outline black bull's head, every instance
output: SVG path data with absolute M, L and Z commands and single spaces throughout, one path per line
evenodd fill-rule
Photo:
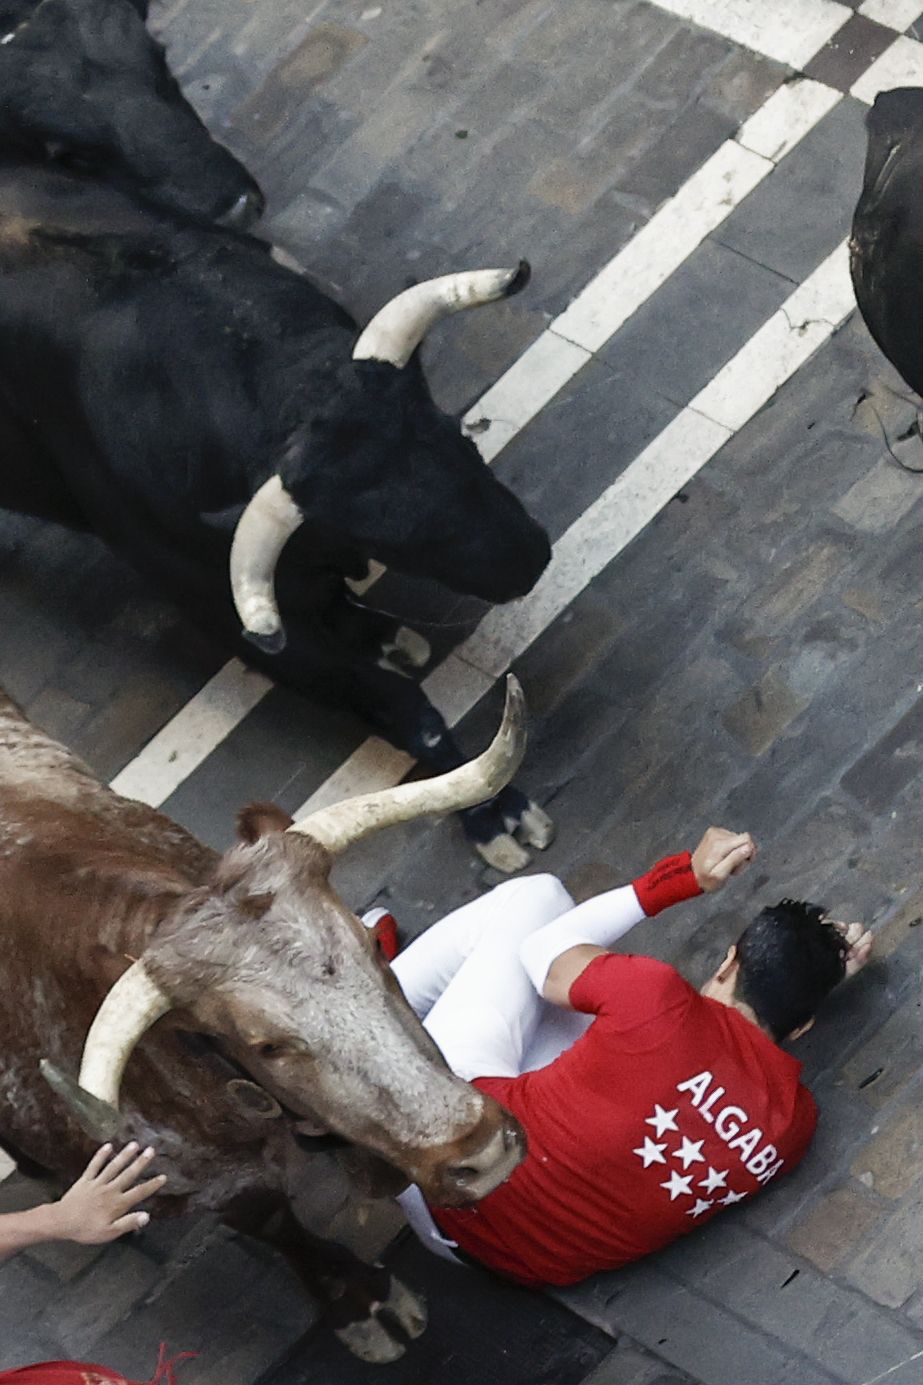
M 327 883 L 332 857 L 354 842 L 393 823 L 478 802 L 507 783 L 526 746 L 520 687 L 510 678 L 503 724 L 490 747 L 477 760 L 437 778 L 351 799 L 288 826 L 272 819 L 272 810 L 253 810 L 245 842 L 223 857 L 211 883 L 191 894 L 159 928 L 140 958 L 122 974 L 103 1001 L 87 1037 L 77 1084 L 46 1061 L 44 1075 L 95 1139 L 126 1134 L 118 1108 L 123 1072 L 137 1044 L 162 1015 L 179 1008 L 253 1078 L 265 1112 L 328 1128 L 386 1160 L 440 1204 L 459 1204 L 483 1197 L 507 1177 L 523 1157 L 523 1135 L 516 1122 L 495 1102 L 453 1075 L 403 997 L 389 968 L 381 961 L 365 930 Z
M 457 591 L 491 601 L 508 601 L 529 593 L 549 561 L 550 547 L 546 532 L 484 465 L 473 442 L 433 403 L 420 368 L 418 348 L 429 328 L 444 315 L 514 294 L 529 281 L 529 266 L 523 261 L 514 269 L 468 271 L 426 281 L 403 292 L 381 309 L 357 339 L 350 362 L 344 362 L 329 400 L 314 404 L 310 425 L 294 437 L 281 466 L 256 490 L 237 523 L 230 555 L 231 588 L 247 637 L 270 654 L 284 648 L 285 632 L 275 593 L 276 568 L 288 542 L 304 524 L 312 533 L 332 530 L 351 547 L 404 573 L 432 578 Z
M 147 0 L 0 0 L 0 139 L 101 174 L 116 185 L 180 214 L 244 225 L 261 212 L 264 200 L 256 183 L 232 155 L 212 139 L 167 68 L 164 51 L 146 30 Z

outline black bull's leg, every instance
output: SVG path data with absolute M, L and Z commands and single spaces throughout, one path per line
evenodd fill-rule
M 286 1204 L 266 1202 L 260 1209 L 251 1202 L 245 1211 L 229 1213 L 224 1220 L 235 1229 L 254 1236 L 280 1251 L 309 1294 L 321 1304 L 324 1320 L 347 1349 L 368 1363 L 383 1364 L 400 1358 L 408 1342 L 424 1332 L 427 1320 L 424 1301 L 394 1277 L 384 1266 L 366 1264 L 345 1247 L 312 1234 L 301 1225 Z

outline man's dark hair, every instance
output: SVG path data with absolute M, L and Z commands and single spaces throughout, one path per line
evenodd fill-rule
M 746 929 L 737 943 L 737 958 L 740 964 L 737 991 L 738 997 L 752 1008 L 759 1022 L 779 1041 L 810 1020 L 822 1000 L 844 976 L 848 944 L 840 931 L 826 919 L 826 910 L 815 904 L 784 899 L 779 904 L 764 908 Z

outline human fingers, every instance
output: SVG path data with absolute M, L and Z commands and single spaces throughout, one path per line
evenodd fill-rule
M 848 978 L 858 973 L 868 963 L 873 947 L 873 936 L 870 931 L 866 931 L 850 948 L 847 955 L 844 975 Z
M 719 849 L 721 858 L 743 847 L 748 847 L 751 852 L 755 851 L 755 842 L 750 832 L 731 833 L 723 833 Z
M 720 881 L 724 881 L 731 875 L 742 871 L 749 863 L 756 850 L 751 840 L 744 840 L 724 854 L 722 858 L 712 867 L 712 876 Z
M 112 1143 L 106 1143 L 97 1150 L 87 1165 L 82 1175 L 83 1179 L 89 1181 L 95 1178 L 108 1161 L 112 1153 Z
M 123 1192 L 123 1201 L 128 1207 L 133 1207 L 159 1191 L 167 1181 L 167 1175 L 157 1175 Z
M 138 1145 L 136 1141 L 132 1141 L 127 1144 L 109 1160 L 96 1176 L 96 1182 L 107 1184 L 113 1182 L 119 1175 L 135 1158 L 138 1152 Z
M 850 946 L 858 942 L 866 933 L 865 925 L 861 922 L 848 922 L 830 919 L 830 921 L 833 925 L 841 934 Z
M 155 1156 L 155 1150 L 151 1147 L 147 1147 L 130 1160 L 111 1181 L 111 1187 L 123 1191 L 129 1188 L 145 1171 Z
M 139 1231 L 149 1224 L 150 1218 L 149 1212 L 131 1212 L 115 1220 L 110 1229 L 111 1234 L 109 1239 L 114 1240 L 127 1233 Z

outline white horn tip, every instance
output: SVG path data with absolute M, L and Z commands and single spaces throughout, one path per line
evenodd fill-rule
M 242 622 L 247 633 L 259 636 L 270 636 L 275 634 L 281 629 L 281 623 L 277 608 L 272 600 L 260 593 L 252 593 L 238 598 L 238 611 Z
M 285 632 L 274 600 L 260 593 L 253 593 L 238 600 L 238 613 L 242 622 L 242 633 L 244 638 L 266 653 L 275 654 L 285 648 L 286 642 Z

